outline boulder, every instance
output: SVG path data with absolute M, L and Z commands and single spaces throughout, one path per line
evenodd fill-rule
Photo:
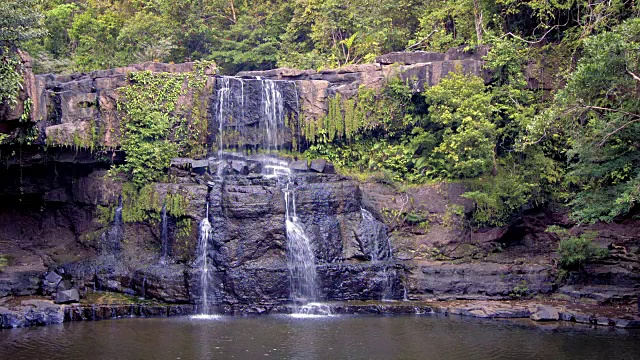
M 248 169 L 249 173 L 253 173 L 260 174 L 262 171 L 262 163 L 258 161 L 249 161 L 248 164 Z
M 55 272 L 51 271 L 51 272 L 46 273 L 43 280 L 43 293 L 46 294 L 50 294 L 56 291 L 58 284 L 61 282 L 62 278 L 60 275 Z
M 249 170 L 247 166 L 246 162 L 233 160 L 235 161 L 231 161 L 231 167 L 234 171 L 236 173 L 242 175 L 247 175 L 249 174 Z
M 58 292 L 69 290 L 71 290 L 72 289 L 72 285 L 70 281 L 68 280 L 63 280 L 58 284 L 57 289 Z
M 117 203 L 119 197 L 122 192 L 122 183 L 107 175 L 107 171 L 101 170 L 93 172 L 87 176 L 80 178 L 71 185 L 74 202 L 93 205 L 109 205 Z
M 61 304 L 79 302 L 80 300 L 80 296 L 78 290 L 74 288 L 69 290 L 59 291 L 56 296 L 55 303 Z
M 447 55 L 443 53 L 431 52 L 417 51 L 415 52 L 394 52 L 386 54 L 376 57 L 375 62 L 386 65 L 395 63 L 402 64 L 408 64 L 425 63 L 437 61 L 444 61 Z
M 57 273 L 52 271 L 53 272 L 49 272 L 46 274 L 44 279 L 46 283 L 55 285 L 57 286 L 60 282 L 62 279 L 62 277 L 58 274 Z
M 560 319 L 560 315 L 558 309 L 551 306 L 543 305 L 538 305 L 536 311 L 529 317 L 535 321 L 556 321 Z
M 307 160 L 298 160 L 290 163 L 289 166 L 290 169 L 296 172 L 302 172 L 310 170 L 308 164 Z
M 310 168 L 313 171 L 321 173 L 323 172 L 325 167 L 327 163 L 327 161 L 323 159 L 315 159 L 311 161 Z
M 43 195 L 43 200 L 47 202 L 67 202 L 69 199 L 66 189 L 61 187 L 47 192 Z
M 191 166 L 192 162 L 192 160 L 188 158 L 173 158 L 171 161 L 170 166 L 172 167 L 176 167 L 182 169 L 187 169 Z
M 207 172 L 207 171 L 209 167 L 209 161 L 205 159 L 206 160 L 193 160 L 191 164 L 192 170 L 194 172 L 200 175 L 202 175 Z
M 336 174 L 336 172 L 334 164 L 330 162 L 327 162 L 323 170 L 323 173 L 328 174 Z

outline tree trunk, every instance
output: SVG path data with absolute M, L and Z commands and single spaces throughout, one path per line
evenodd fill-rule
M 477 45 L 482 45 L 483 40 L 482 37 L 483 37 L 482 20 L 483 17 L 481 9 L 480 10 L 479 0 L 473 0 L 474 10 L 475 26 L 477 38 Z

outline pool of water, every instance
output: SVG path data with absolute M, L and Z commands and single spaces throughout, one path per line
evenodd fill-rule
M 0 359 L 263 359 L 449 359 L 640 359 L 640 330 L 629 331 L 559 323 L 541 326 L 523 322 L 437 316 L 341 316 L 306 318 L 279 316 L 238 317 L 122 319 L 93 322 L 80 322 L 34 328 L 0 330 Z

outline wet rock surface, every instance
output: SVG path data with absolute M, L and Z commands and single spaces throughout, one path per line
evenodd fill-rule
M 58 291 L 55 299 L 55 303 L 60 304 L 72 303 L 80 301 L 80 297 L 79 293 L 77 289 L 69 289 L 71 290 L 66 290 Z
M 50 325 L 73 321 L 93 321 L 129 317 L 185 316 L 195 313 L 195 307 L 189 304 L 179 305 L 171 305 L 154 303 L 140 304 L 131 303 L 117 304 L 88 304 L 58 305 L 49 300 L 37 299 L 21 300 L 14 298 L 9 301 L 0 302 L 0 329 L 6 329 L 22 327 Z

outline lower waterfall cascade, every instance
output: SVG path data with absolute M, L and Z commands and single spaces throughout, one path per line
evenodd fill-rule
M 291 285 L 291 299 L 296 303 L 306 303 L 313 302 L 318 299 L 317 276 L 315 258 L 310 240 L 305 233 L 301 223 L 296 213 L 295 192 L 290 188 L 291 182 L 288 182 L 284 190 L 286 209 L 287 260 L 287 265 L 289 269 Z
M 211 284 L 211 272 L 209 268 L 210 267 L 208 257 L 208 246 L 211 236 L 212 228 L 208 218 L 209 208 L 207 204 L 205 216 L 201 221 L 199 225 L 199 236 L 198 247 L 200 266 L 201 292 L 200 299 L 200 315 L 209 315 L 211 312 L 211 305 L 209 299 L 209 293 L 213 294 L 210 288 Z

